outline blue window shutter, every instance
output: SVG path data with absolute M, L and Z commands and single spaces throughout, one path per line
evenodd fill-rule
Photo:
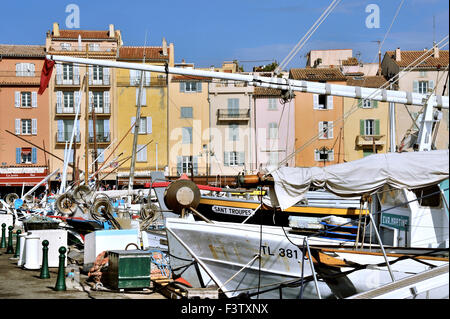
M 193 158 L 193 165 L 194 175 L 198 175 L 198 158 L 199 157 L 195 156 Z
M 89 119 L 88 124 L 88 129 L 89 137 L 93 137 L 93 120 Z
M 182 156 L 177 156 L 177 175 L 181 175 L 182 171 Z
M 35 164 L 37 163 L 37 150 L 36 148 L 32 148 L 32 163 Z
M 185 82 L 180 82 L 180 92 L 185 92 Z
M 200 82 L 197 82 L 197 86 L 196 89 L 197 87 L 197 92 L 200 92 L 201 94 L 202 90 L 202 82 L 198 81 Z
M 229 166 L 230 164 L 229 153 L 231 152 L 224 152 L 224 166 Z
M 110 131 L 110 121 L 111 120 L 108 119 L 104 120 L 104 136 L 106 139 L 109 135 Z
M 16 164 L 20 164 L 21 162 L 21 148 L 16 148 Z
M 243 166 L 245 163 L 245 152 L 239 152 L 239 166 Z

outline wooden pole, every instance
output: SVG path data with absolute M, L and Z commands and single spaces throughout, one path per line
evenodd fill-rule
M 89 111 L 89 65 L 86 65 L 86 95 L 85 116 L 85 126 L 86 124 L 85 131 L 85 173 L 84 175 L 85 185 L 88 185 L 89 172 L 88 161 L 89 155 L 88 157 L 89 139 L 88 129 Z M 88 58 L 88 44 L 86 44 L 86 58 Z

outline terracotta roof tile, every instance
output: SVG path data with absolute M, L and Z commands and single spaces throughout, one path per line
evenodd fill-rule
M 98 31 L 88 30 L 60 30 L 59 32 L 59 36 L 54 36 L 53 34 L 53 38 L 69 38 L 78 39 L 79 34 L 80 35 L 82 39 L 110 39 L 108 30 L 103 31 L 103 30 Z
M 18 45 L 0 44 L 0 55 L 4 57 L 45 57 L 46 51 L 45 53 L 45 48 L 44 46 L 36 45 Z
M 254 92 L 254 96 L 257 97 L 264 97 L 269 96 L 280 97 L 281 93 L 281 90 L 277 89 L 270 88 L 256 87 L 255 86 Z
M 118 60 L 142 60 L 144 55 L 144 47 L 122 46 L 119 50 L 119 56 Z M 168 60 L 170 55 L 170 47 L 167 48 L 167 54 L 165 57 L 162 53 L 163 50 L 162 47 L 145 47 L 145 54 L 146 60 Z
M 298 68 L 290 70 L 289 78 L 297 80 L 318 81 L 346 81 L 347 79 L 341 71 L 337 68 Z
M 210 77 L 206 77 L 187 75 L 175 75 L 177 76 L 173 76 L 171 82 L 175 82 L 190 81 L 195 81 L 210 82 L 212 79 Z
M 358 60 L 354 57 L 350 57 L 346 60 L 342 61 L 342 65 L 347 66 L 355 66 L 359 64 Z
M 387 81 L 387 79 L 383 76 L 360 76 L 356 77 L 352 76 L 349 76 L 347 81 L 347 85 L 352 86 L 358 86 L 372 88 L 378 88 L 384 85 Z
M 401 61 L 395 61 L 395 51 L 386 51 L 385 56 L 389 57 L 400 67 L 406 67 L 412 63 L 420 57 L 426 52 L 424 51 L 405 51 L 401 50 Z M 429 68 L 434 68 L 438 66 L 444 67 L 449 64 L 449 50 L 439 50 L 439 58 L 429 57 L 425 62 L 420 64 L 418 68 L 422 67 Z M 433 55 L 433 50 L 432 50 L 422 57 L 424 58 Z

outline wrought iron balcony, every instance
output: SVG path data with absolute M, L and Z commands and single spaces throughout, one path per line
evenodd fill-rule
M 374 144 L 377 146 L 380 145 L 385 145 L 386 143 L 384 140 L 385 135 L 358 135 L 356 138 L 356 142 L 355 140 L 356 145 L 361 147 L 364 146 L 370 146 Z
M 64 79 L 63 74 L 57 74 L 55 78 L 55 85 L 58 86 L 80 86 L 80 76 L 78 75 L 71 75 L 73 76 L 69 79 Z
M 56 143 L 66 143 L 66 142 L 70 143 L 70 140 L 72 136 L 72 132 L 61 131 L 57 131 L 56 136 Z M 80 132 L 77 132 L 76 135 L 75 142 L 79 144 L 81 139 Z
M 250 109 L 218 109 L 217 112 L 218 120 L 223 121 L 249 121 L 250 119 Z
M 96 132 L 95 136 L 96 138 L 96 143 L 110 143 L 111 141 L 110 135 L 111 136 L 110 132 Z M 91 131 L 89 134 L 89 143 L 94 143 L 94 135 Z

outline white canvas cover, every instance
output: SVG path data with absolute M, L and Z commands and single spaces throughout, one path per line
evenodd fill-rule
M 295 204 L 303 198 L 310 186 L 321 187 L 339 196 L 360 196 L 374 191 L 386 184 L 395 188 L 406 188 L 411 189 L 423 187 L 437 183 L 449 178 L 449 150 L 432 150 L 434 151 L 374 154 L 355 161 L 323 167 L 311 167 L 307 168 L 291 167 L 282 167 L 272 173 L 275 191 L 281 209 L 285 209 Z

